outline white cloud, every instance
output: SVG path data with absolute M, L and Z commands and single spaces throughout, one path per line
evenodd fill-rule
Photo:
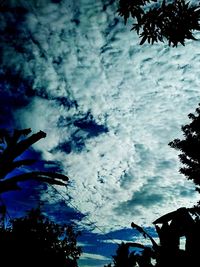
M 188 42 L 186 47 L 170 48 L 163 44 L 138 46 L 139 41 L 136 35 L 123 25 L 121 18 L 115 25 L 116 11 L 113 6 L 109 6 L 106 11 L 102 11 L 102 2 L 82 1 L 78 4 L 66 0 L 57 5 L 53 4 L 37 7 L 26 16 L 26 20 L 22 27 L 21 35 L 31 36 L 23 44 L 25 50 L 24 54 L 14 52 L 14 43 L 7 44 L 4 54 L 4 66 L 20 69 L 24 79 L 30 79 L 33 83 L 33 88 L 37 96 L 33 97 L 29 105 L 15 114 L 22 126 L 46 131 L 48 135 L 45 141 L 38 144 L 36 148 L 43 151 L 44 159 L 61 161 L 63 167 L 63 171 L 71 177 L 73 186 L 68 189 L 72 199 L 72 204 L 82 212 L 89 215 L 81 222 L 86 223 L 88 219 L 107 231 L 130 225 L 133 220 L 137 223 L 148 224 L 162 214 L 184 205 L 189 206 L 196 202 L 198 196 L 194 193 L 193 185 L 178 173 L 179 164 L 176 152 L 166 145 L 175 138 L 181 136 L 180 126 L 188 122 L 187 114 L 194 111 L 199 101 L 199 74 L 198 45 L 194 42 Z M 88 131 L 75 126 L 75 122 L 85 117 L 88 111 L 92 114 L 95 125 L 107 127 L 108 130 L 91 137 Z M 63 150 L 59 149 L 59 145 L 70 141 L 71 153 L 67 154 Z M 57 100 L 62 97 L 71 101 L 69 105 L 62 104 Z M 79 106 L 74 105 L 75 101 Z
M 103 260 L 110 260 L 110 259 L 104 256 L 98 254 L 88 253 L 83 253 L 81 257 L 81 259 L 88 259 Z

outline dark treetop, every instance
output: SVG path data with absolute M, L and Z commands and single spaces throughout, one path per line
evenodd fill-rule
M 199 18 L 200 20 L 200 8 L 199 4 L 193 5 L 189 1 L 179 0 L 170 1 L 144 0 L 119 0 L 119 6 L 118 11 L 119 15 L 123 17 L 126 25 L 127 20 L 131 17 L 133 21 L 133 25 L 132 29 L 138 34 L 141 39 L 141 45 L 147 41 L 152 44 L 155 42 L 163 42 L 167 40 L 169 45 L 176 47 L 179 43 L 184 45 L 186 39 L 191 39 L 196 40 L 193 34 L 195 30 L 199 31 L 200 29 Z

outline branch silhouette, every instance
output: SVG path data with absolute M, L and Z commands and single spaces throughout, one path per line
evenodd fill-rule
M 114 257 L 113 255 L 113 264 L 115 265 L 110 264 L 105 267 L 168 267 L 178 267 L 176 266 L 186 267 L 190 266 L 197 267 L 200 265 L 199 249 L 200 233 L 200 204 L 198 201 L 198 204 L 191 208 L 182 207 L 166 214 L 157 219 L 153 222 L 159 242 L 155 241 L 153 237 L 145 230 L 140 226 L 132 222 L 131 226 L 146 238 L 150 239 L 151 243 L 151 246 L 144 245 L 136 242 L 132 242 L 122 243 L 118 248 Z M 181 173 L 185 175 L 187 179 L 191 179 L 194 183 L 198 192 L 200 192 L 200 103 L 199 106 L 196 110 L 196 114 L 190 114 L 188 115 L 191 120 L 189 124 L 182 126 L 183 136 L 183 140 L 177 139 L 169 143 L 171 147 L 181 151 L 179 157 L 184 166 L 180 170 Z M 185 239 L 185 244 L 181 246 L 183 236 Z
M 25 166 L 29 166 L 36 162 L 34 159 L 24 159 L 26 160 L 16 159 L 20 156 L 32 145 L 42 139 L 46 137 L 46 133 L 40 131 L 32 135 L 28 136 L 31 132 L 31 129 L 25 129 L 21 130 L 14 130 L 14 132 L 10 133 L 6 130 L 0 130 L 0 142 L 1 146 L 0 153 L 0 193 L 15 190 L 19 190 L 21 186 L 17 183 L 29 180 L 34 180 L 51 184 L 60 185 L 65 186 L 69 180 L 67 176 L 59 173 L 46 171 L 32 171 L 20 174 L 14 175 L 8 178 L 7 176 L 12 172 L 18 168 Z
M 188 39 L 196 40 L 193 33 L 195 31 L 200 31 L 200 26 L 199 22 L 200 18 L 200 6 L 198 3 L 194 4 L 190 2 L 186 2 L 185 0 L 176 0 L 168 2 L 164 0 L 162 2 L 155 0 L 135 0 L 137 1 L 129 0 L 120 0 L 119 3 L 118 14 L 123 17 L 126 25 L 128 19 L 131 17 L 134 23 L 132 28 L 139 36 L 141 38 L 140 45 L 144 44 L 146 42 L 153 44 L 156 42 L 163 42 L 167 40 L 169 46 L 177 47 L 179 43 L 185 46 L 185 40 Z

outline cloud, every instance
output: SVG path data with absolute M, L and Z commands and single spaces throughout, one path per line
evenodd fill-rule
M 177 153 L 166 145 L 173 139 L 181 136 L 181 125 L 187 123 L 187 114 L 194 111 L 197 105 L 199 96 L 199 76 L 198 47 L 195 42 L 188 42 L 186 46 L 173 49 L 164 45 L 138 46 L 139 41 L 135 34 L 125 27 L 121 19 L 116 18 L 115 5 L 107 5 L 105 9 L 101 1 L 82 1 L 79 5 L 75 2 L 64 0 L 59 3 L 51 3 L 43 5 L 33 5 L 32 1 L 21 18 L 11 11 L 2 16 L 2 31 L 16 23 L 16 30 L 3 37 L 2 44 L 2 67 L 4 72 L 12 69 L 29 86 L 25 86 L 21 95 L 26 96 L 26 106 L 13 107 L 16 127 L 32 127 L 33 131 L 43 130 L 47 132 L 47 139 L 35 145 L 35 149 L 41 151 L 44 159 L 60 163 L 64 173 L 70 177 L 71 185 L 68 189 L 72 205 L 82 213 L 87 215 L 80 223 L 91 227 L 91 221 L 107 232 L 129 226 L 132 220 L 139 224 L 149 224 L 157 217 L 181 206 L 189 206 L 195 203 L 197 198 L 193 185 L 178 173 L 179 166 Z M 43 194 L 42 198 L 47 198 L 51 204 L 57 201 Z
M 83 253 L 78 261 L 80 265 L 81 266 L 86 267 L 95 266 L 99 267 L 105 265 L 103 264 L 107 264 L 111 262 L 111 259 L 101 255 L 92 253 Z
M 101 255 L 88 253 L 82 253 L 84 254 L 80 257 L 83 259 L 88 259 L 103 260 L 110 260 L 106 257 Z

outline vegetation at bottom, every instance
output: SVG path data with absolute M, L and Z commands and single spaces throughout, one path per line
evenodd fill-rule
M 146 238 L 150 240 L 151 245 L 147 245 L 135 242 L 123 242 L 119 245 L 115 255 L 113 257 L 113 262 L 103 267 L 179 267 L 198 267 L 200 264 L 200 251 L 199 247 L 200 237 L 200 202 L 195 206 L 188 208 L 182 207 L 176 210 L 166 214 L 155 220 L 153 223 L 158 236 L 158 242 L 140 226 L 132 222 L 130 225 Z M 200 192 L 200 104 L 195 114 L 189 114 L 188 116 L 192 122 L 182 127 L 183 135 L 183 140 L 177 139 L 169 143 L 171 147 L 180 151 L 179 158 L 183 165 L 180 169 L 180 173 L 184 174 L 186 178 L 193 181 L 198 192 Z
M 81 233 L 75 232 L 73 227 L 69 225 L 60 225 L 50 220 L 44 216 L 39 208 L 35 209 L 29 211 L 26 216 L 20 218 L 14 219 L 9 218 L 6 205 L 2 202 L 0 209 L 1 216 L 0 221 L 0 266 L 11 266 L 30 267 L 34 266 L 63 267 L 78 267 L 77 261 L 81 253 L 81 249 L 77 244 L 77 238 Z M 32 180 L 53 185 L 66 186 L 69 179 L 65 175 L 55 172 L 37 170 L 32 171 L 30 166 L 37 161 L 34 159 L 24 159 L 23 153 L 29 149 L 33 144 L 46 137 L 46 133 L 40 131 L 31 135 L 31 129 L 9 131 L 5 129 L 0 129 L 0 194 L 10 191 L 20 190 L 24 190 L 22 186 L 23 182 Z
M 77 238 L 80 233 L 74 231 L 73 227 L 69 225 L 60 225 L 50 220 L 42 214 L 40 209 L 38 208 L 29 211 L 27 215 L 10 221 L 9 227 L 4 227 L 4 219 L 1 220 L 0 235 L 0 262 L 1 266 L 11 266 L 30 267 L 32 266 L 37 267 L 41 266 L 56 267 L 78 267 L 77 261 L 81 253 L 81 249 L 77 244 Z
M 18 266 L 23 267 L 27 266 L 70 267 L 78 267 L 77 261 L 81 254 L 81 249 L 77 244 L 77 238 L 80 233 L 74 231 L 73 227 L 69 225 L 60 225 L 50 220 L 42 214 L 41 209 L 32 209 L 25 217 L 10 220 L 10 225 L 6 225 L 6 206 L 2 204 L 0 208 L 1 219 L 0 230 L 0 244 L 1 266 Z M 200 263 L 199 254 L 200 226 L 200 202 L 190 208 L 181 207 L 176 210 L 164 215 L 153 222 L 158 238 L 153 237 L 144 229 L 133 222 L 131 224 L 132 228 L 136 229 L 143 237 L 150 240 L 151 245 L 134 242 L 121 243 L 113 257 L 113 262 L 104 267 L 174 267 L 178 266 L 189 267 L 198 267 Z M 21 189 L 21 183 L 32 179 L 41 182 L 65 186 L 68 181 L 68 177 L 60 173 L 45 171 L 31 171 L 30 167 L 35 161 L 32 159 L 25 159 L 20 157 L 29 147 L 47 135 L 41 131 L 35 134 L 30 135 L 31 130 L 29 129 L 11 131 L 3 130 L 0 131 L 0 193 Z M 180 171 L 188 179 L 194 182 L 196 190 L 200 193 L 200 105 L 196 110 L 195 114 L 189 114 L 190 123 L 182 127 L 183 139 L 176 139 L 168 144 L 173 148 L 180 151 L 179 158 L 182 164 Z M 184 246 L 180 243 L 184 241 Z

